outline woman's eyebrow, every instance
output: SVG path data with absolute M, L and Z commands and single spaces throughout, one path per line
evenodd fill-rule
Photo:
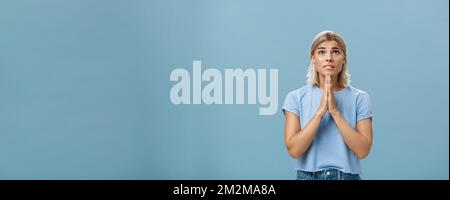
M 338 49 L 336 50 L 342 50 L 338 47 L 333 47 L 330 49 L 334 50 Z M 327 48 L 323 47 L 318 47 L 317 50 L 321 49 L 325 49 L 324 50 Z

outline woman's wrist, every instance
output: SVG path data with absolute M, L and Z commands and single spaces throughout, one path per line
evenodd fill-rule
M 317 118 L 322 119 L 326 112 L 324 112 L 318 111 L 317 113 L 316 111 L 315 117 L 319 117 Z
M 337 110 L 331 110 L 329 111 L 331 116 L 334 117 L 340 114 L 339 110 L 335 109 Z

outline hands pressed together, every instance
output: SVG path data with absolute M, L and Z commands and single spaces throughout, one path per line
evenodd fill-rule
M 331 114 L 339 111 L 336 105 L 335 99 L 332 91 L 331 90 L 332 86 L 331 82 L 331 78 L 330 75 L 325 75 L 325 80 L 324 91 L 317 113 L 321 116 L 325 115 L 327 111 Z

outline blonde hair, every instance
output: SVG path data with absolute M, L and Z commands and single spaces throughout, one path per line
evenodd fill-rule
M 314 51 L 317 47 L 320 44 L 325 41 L 336 41 L 340 48 L 343 50 L 345 58 L 344 59 L 344 63 L 340 72 L 338 75 L 338 79 L 337 80 L 339 85 L 342 86 L 347 86 L 350 82 L 350 75 L 347 70 L 347 50 L 345 42 L 341 36 L 336 32 L 328 30 L 320 32 L 316 35 L 311 45 L 310 53 L 310 57 L 311 59 L 307 74 L 307 83 L 310 84 L 320 85 L 319 82 L 318 72 L 316 70 L 313 59 Z

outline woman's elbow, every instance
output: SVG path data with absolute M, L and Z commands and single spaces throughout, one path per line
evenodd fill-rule
M 359 160 L 361 160 L 367 157 L 370 151 L 362 151 L 364 152 L 360 152 L 356 154 L 356 155 Z
M 292 151 L 293 150 L 288 150 L 289 155 L 293 158 L 296 159 L 297 159 L 302 155 L 300 153 Z

